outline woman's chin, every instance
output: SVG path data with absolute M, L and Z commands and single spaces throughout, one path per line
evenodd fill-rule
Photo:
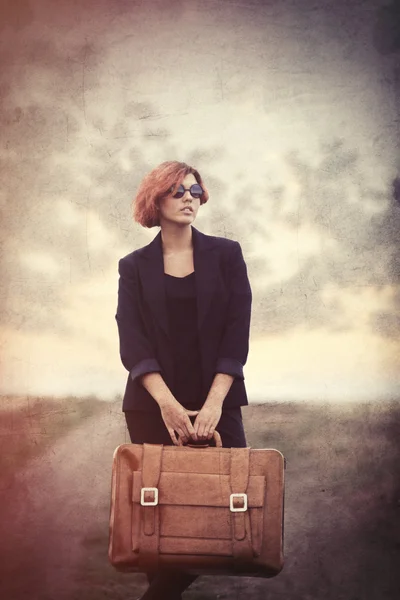
M 162 226 L 164 225 L 181 227 L 188 226 L 195 221 L 195 216 L 191 215 L 185 215 L 184 217 L 182 216 L 175 218 L 160 220 L 160 225 Z
M 195 219 L 195 215 L 191 213 L 192 214 L 188 214 L 182 213 L 182 215 L 178 215 L 177 218 L 174 219 L 174 222 L 182 224 L 182 223 L 187 224 L 188 224 L 192 223 Z

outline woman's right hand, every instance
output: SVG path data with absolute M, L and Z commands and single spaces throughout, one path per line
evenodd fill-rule
M 187 442 L 191 438 L 197 441 L 197 436 L 189 417 L 198 415 L 199 411 L 185 409 L 178 401 L 174 400 L 166 403 L 160 407 L 162 417 L 174 445 L 181 445 Z

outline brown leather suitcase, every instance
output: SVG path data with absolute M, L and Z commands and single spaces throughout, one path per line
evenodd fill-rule
M 217 447 L 167 446 L 148 444 L 124 444 L 117 447 L 113 458 L 109 548 L 109 560 L 116 569 L 142 572 L 171 567 L 198 574 L 228 574 L 267 577 L 277 576 L 283 566 L 283 527 L 284 457 L 279 451 L 272 449 L 220 448 L 220 438 L 216 432 Z

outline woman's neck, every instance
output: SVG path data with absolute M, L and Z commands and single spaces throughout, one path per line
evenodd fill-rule
M 166 254 L 188 251 L 192 249 L 192 229 L 190 225 L 183 227 L 169 226 L 164 224 L 161 228 L 161 234 L 163 253 Z

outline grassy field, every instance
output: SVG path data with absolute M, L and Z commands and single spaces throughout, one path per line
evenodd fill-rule
M 251 405 L 243 409 L 248 444 L 254 448 L 275 447 L 282 451 L 287 458 L 285 513 L 285 568 L 279 576 L 270 580 L 234 577 L 199 577 L 184 595 L 185 600 L 239 599 L 332 600 L 394 600 L 399 598 L 400 502 L 399 468 L 400 460 L 400 403 L 396 401 L 345 405 L 294 403 Z M 29 556 L 21 559 L 21 548 L 29 547 L 21 539 L 21 532 L 13 531 L 13 539 L 7 542 L 7 558 L 14 553 L 20 559 L 8 560 L 8 568 L 1 573 L 2 599 L 21 600 L 29 595 L 31 600 L 61 599 L 70 600 L 133 600 L 146 589 L 145 576 L 118 573 L 107 562 L 109 493 L 109 462 L 114 446 L 125 441 L 123 420 L 117 404 L 86 404 L 70 400 L 57 406 L 33 403 L 39 442 L 24 444 L 25 436 L 15 443 L 16 429 L 27 427 L 29 413 L 18 413 L 14 420 L 7 410 L 8 423 L 14 423 L 7 432 L 2 418 L 3 455 L 11 439 L 12 448 L 21 447 L 12 458 L 2 459 L 7 468 L 28 469 L 30 451 L 41 457 L 31 468 L 31 479 L 41 486 L 41 465 L 51 463 L 57 455 L 56 440 L 69 429 L 71 437 L 79 421 L 81 439 L 88 439 L 87 432 L 96 431 L 98 436 L 89 435 L 92 455 L 100 468 L 88 483 L 87 492 L 80 484 L 82 473 L 77 475 L 75 484 L 81 491 L 80 506 L 87 502 L 91 510 L 83 510 L 74 530 L 70 529 L 70 550 L 64 536 L 64 556 L 75 557 L 66 571 L 65 561 L 54 562 L 51 551 L 37 554 L 34 564 Z M 40 509 L 35 505 L 35 519 L 25 521 L 29 526 L 38 548 L 47 543 L 37 524 Z M 76 498 L 64 494 L 66 514 L 73 516 Z M 16 497 L 24 479 L 23 475 L 9 492 Z M 72 583 L 68 589 L 57 589 L 57 580 Z M 76 464 L 80 464 L 80 446 L 75 445 Z M 67 477 L 58 471 L 58 488 Z M 107 437 L 101 431 L 100 420 L 107 429 Z M 90 490 L 95 490 L 96 498 L 89 501 Z M 43 444 L 43 422 L 47 422 Z

